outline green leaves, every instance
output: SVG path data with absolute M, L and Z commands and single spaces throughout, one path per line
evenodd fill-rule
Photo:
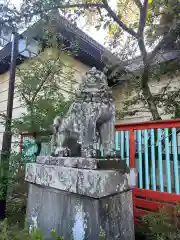
M 75 70 L 69 66 L 64 64 L 62 60 L 63 54 L 58 55 L 57 51 L 49 49 L 51 50 L 46 50 L 46 54 L 43 54 L 35 59 L 29 61 L 26 67 L 22 68 L 18 71 L 18 76 L 20 80 L 16 88 L 16 93 L 21 103 L 24 107 L 26 111 L 24 113 L 21 118 L 13 121 L 13 126 L 14 132 L 32 132 L 36 131 L 47 130 L 53 122 L 54 117 L 58 115 L 63 115 L 66 113 L 71 102 L 70 100 L 63 98 L 65 93 L 67 96 L 66 89 L 70 89 L 70 85 L 72 87 L 74 81 L 74 76 Z
M 147 215 L 142 218 L 142 222 L 144 225 L 145 229 L 144 229 L 146 233 L 148 238 L 146 239 L 163 240 L 176 240 L 180 239 L 179 220 L 179 203 L 175 206 L 171 206 L 171 205 L 160 208 L 158 212 L 153 213 L 153 212 Z
M 23 227 L 22 229 L 17 226 L 19 225 L 16 225 L 10 226 L 7 219 L 5 219 L 2 224 L 2 226 L 0 234 L 0 240 L 45 240 L 45 238 L 43 232 L 39 229 L 33 228 L 31 232 L 30 234 L 29 232 L 28 226 Z M 55 229 L 54 231 L 51 231 L 51 240 L 63 240 L 63 238 L 58 236 L 56 233 Z
M 64 238 L 62 237 L 58 237 L 58 235 L 56 231 L 56 229 L 52 229 L 51 232 L 51 239 L 54 240 L 64 240 Z
M 131 24 L 135 22 L 138 22 L 139 20 L 139 10 L 136 5 L 134 0 L 125 0 L 127 1 L 121 0 L 117 0 L 117 13 L 119 17 L 125 24 L 129 26 L 129 24 Z

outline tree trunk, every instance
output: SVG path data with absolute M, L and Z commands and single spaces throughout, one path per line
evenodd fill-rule
M 162 120 L 162 119 L 158 111 L 157 107 L 155 103 L 151 92 L 148 84 L 149 76 L 149 67 L 146 67 L 145 66 L 144 71 L 142 75 L 141 82 L 142 91 L 145 99 L 146 99 L 148 105 L 149 111 L 151 112 L 153 119 L 154 120 Z

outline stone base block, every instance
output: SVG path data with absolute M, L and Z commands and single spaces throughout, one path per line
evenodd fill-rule
M 137 175 L 135 169 L 128 169 L 123 162 L 116 160 L 100 162 L 98 159 L 76 158 L 67 158 L 39 157 L 36 163 L 30 163 L 26 165 L 26 173 L 25 178 L 29 183 L 29 188 L 27 212 L 27 218 L 29 224 L 39 228 L 45 233 L 47 240 L 50 240 L 50 231 L 55 228 L 59 236 L 63 236 L 65 240 L 97 240 L 101 239 L 112 240 L 134 240 L 134 234 L 133 212 L 132 199 L 132 194 L 131 189 L 136 183 Z
M 103 198 L 96 199 L 89 197 L 63 191 L 47 187 L 44 187 L 33 184 L 29 184 L 29 190 L 27 212 L 27 219 L 29 224 L 33 223 L 45 233 L 46 239 L 50 240 L 50 231 L 55 228 L 59 236 L 63 236 L 65 240 L 97 240 L 101 239 L 112 240 L 134 240 L 134 225 L 133 218 L 132 195 L 131 191 L 127 191 L 111 196 L 107 196 Z

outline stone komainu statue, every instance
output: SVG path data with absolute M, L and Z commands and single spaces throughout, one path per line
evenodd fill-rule
M 104 157 L 114 156 L 115 153 L 114 148 L 114 141 L 115 109 L 115 105 L 110 89 L 109 89 L 106 76 L 100 71 L 95 68 L 91 68 L 84 76 L 82 84 L 81 84 L 77 95 L 75 100 L 70 107 L 67 114 L 64 118 L 56 117 L 53 124 L 54 133 L 52 139 L 52 156 L 71 156 L 94 157 L 96 156 L 97 152 L 94 148 L 94 145 L 99 141 L 103 152 Z

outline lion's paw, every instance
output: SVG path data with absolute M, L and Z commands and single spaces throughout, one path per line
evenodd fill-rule
M 71 155 L 71 150 L 68 148 L 62 148 L 60 149 L 56 149 L 55 154 L 56 156 L 61 157 L 70 157 Z

